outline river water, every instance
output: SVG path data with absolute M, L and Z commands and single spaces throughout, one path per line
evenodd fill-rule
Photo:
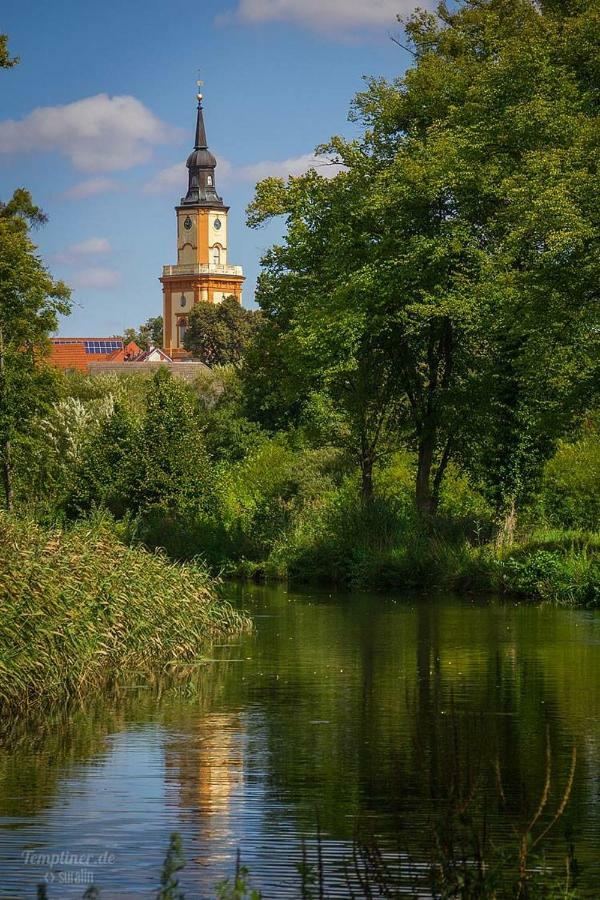
M 480 832 L 483 810 L 495 844 L 510 856 L 520 830 L 539 804 L 550 762 L 550 787 L 533 835 L 541 834 L 561 803 L 575 751 L 576 769 L 568 805 L 549 836 L 539 842 L 535 864 L 561 867 L 568 843 L 574 844 L 584 897 L 600 897 L 600 613 L 439 596 L 412 598 L 231 586 L 224 591 L 253 615 L 255 632 L 210 649 L 204 662 L 176 679 L 125 684 L 87 700 L 83 708 L 33 721 L 4 722 L 0 766 L 0 897 L 36 897 L 36 884 L 48 882 L 49 898 L 78 897 L 93 882 L 103 899 L 154 896 L 171 832 L 180 833 L 187 866 L 178 874 L 187 898 L 213 898 L 215 882 L 233 874 L 238 849 L 255 885 L 269 898 L 299 897 L 299 865 L 317 877 L 319 848 L 327 896 L 349 897 L 347 864 L 357 834 L 376 841 L 393 868 L 400 861 L 408 883 L 423 873 L 447 810 L 460 808 L 474 819 L 473 833 Z

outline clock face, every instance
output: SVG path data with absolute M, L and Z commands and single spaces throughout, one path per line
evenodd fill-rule
M 216 230 L 220 230 L 222 226 L 222 224 L 221 220 L 217 218 L 214 222 L 214 227 Z
M 189 216 L 185 219 L 184 224 L 184 228 L 189 231 L 192 227 L 192 223 L 193 224 L 191 219 Z

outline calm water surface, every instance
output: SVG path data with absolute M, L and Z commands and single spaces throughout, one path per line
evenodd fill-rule
M 545 850 L 550 864 L 563 858 L 567 839 L 574 841 L 587 897 L 600 897 L 600 617 L 599 613 L 438 597 L 413 599 L 289 591 L 283 588 L 230 588 L 229 594 L 251 611 L 255 633 L 210 649 L 210 659 L 177 684 L 126 684 L 105 697 L 92 697 L 83 710 L 34 722 L 5 723 L 0 762 L 0 897 L 35 897 L 37 884 L 48 878 L 50 898 L 79 897 L 93 880 L 104 898 L 153 896 L 171 831 L 181 833 L 187 864 L 180 877 L 188 898 L 211 898 L 214 883 L 233 872 L 237 848 L 267 898 L 298 897 L 297 872 L 303 836 L 313 859 L 316 816 L 320 823 L 328 896 L 349 896 L 341 869 L 357 827 L 376 833 L 384 846 L 392 839 L 415 860 L 430 840 L 433 824 L 449 796 L 470 797 L 475 781 L 487 797 L 488 814 L 501 844 L 514 842 L 512 829 L 536 806 L 544 783 L 547 739 L 552 749 L 552 784 L 547 811 L 550 818 L 561 799 L 574 746 L 578 763 L 571 801 Z

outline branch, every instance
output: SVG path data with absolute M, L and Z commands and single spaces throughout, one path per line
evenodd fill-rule
M 390 33 L 388 35 L 391 41 L 398 45 L 402 49 L 409 53 L 415 58 L 417 57 L 417 53 L 409 47 L 405 45 L 396 37 Z

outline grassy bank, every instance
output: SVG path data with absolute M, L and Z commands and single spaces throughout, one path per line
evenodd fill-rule
M 217 598 L 212 580 L 205 569 L 197 565 L 182 566 L 168 561 L 164 556 L 121 544 L 106 523 L 81 523 L 69 530 L 47 529 L 2 515 L 0 519 L 0 601 L 3 605 L 0 626 L 0 703 L 8 707 L 79 695 L 89 687 L 105 682 L 119 671 L 144 672 L 156 666 L 194 659 L 210 639 L 247 627 L 248 622 L 227 603 Z
M 423 535 L 416 530 L 411 538 L 386 547 L 373 545 L 373 534 L 365 530 L 360 541 L 348 547 L 345 540 L 322 539 L 309 546 L 280 549 L 263 562 L 242 561 L 231 570 L 237 575 L 262 580 L 288 579 L 299 582 L 336 584 L 345 587 L 380 590 L 421 590 L 442 589 L 458 593 L 485 593 L 504 594 L 525 599 L 549 601 L 571 606 L 600 607 L 600 551 L 598 534 L 542 533 L 532 538 L 523 536 L 506 547 L 492 542 L 475 545 L 463 536 Z

